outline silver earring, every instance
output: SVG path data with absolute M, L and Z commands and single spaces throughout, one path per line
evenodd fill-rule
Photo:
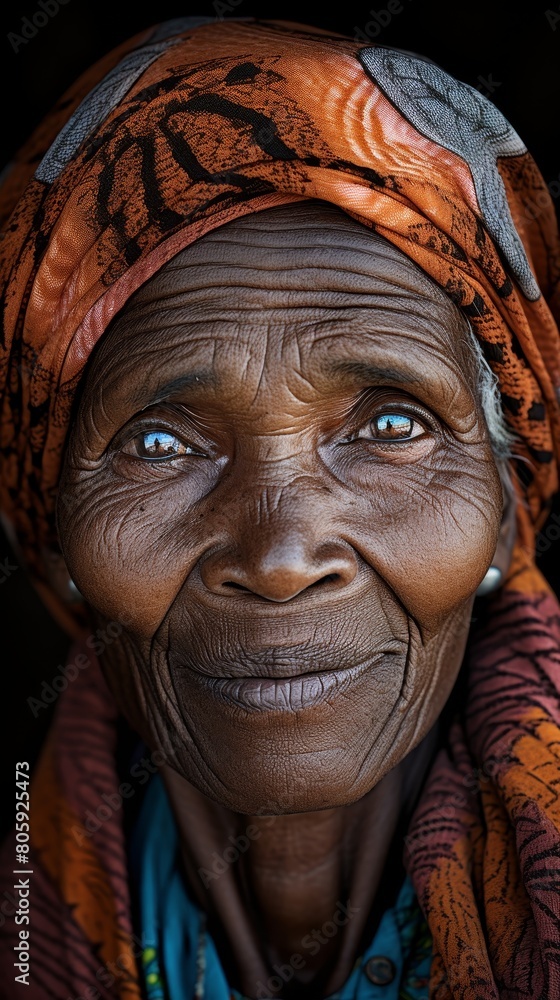
M 81 593 L 73 580 L 69 577 L 68 584 L 68 598 L 70 602 L 74 602 L 83 601 L 83 597 Z
M 497 566 L 490 566 L 476 591 L 476 596 L 484 596 L 499 588 L 502 582 L 502 572 Z

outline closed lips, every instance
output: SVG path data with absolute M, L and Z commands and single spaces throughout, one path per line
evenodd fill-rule
M 362 678 L 386 654 L 380 653 L 360 664 L 338 670 L 320 670 L 310 673 L 294 673 L 290 676 L 278 677 L 269 676 L 233 677 L 203 677 L 199 674 L 200 682 L 217 698 L 250 710 L 294 711 L 306 709 L 339 693 Z
M 226 658 L 209 655 L 205 665 L 193 658 L 177 665 L 215 681 L 222 680 L 247 680 L 263 678 L 277 681 L 304 677 L 308 675 L 349 674 L 364 665 L 375 663 L 381 657 L 390 656 L 405 657 L 407 648 L 405 641 L 394 640 L 382 650 L 359 652 L 356 648 L 357 642 L 341 649 L 333 646 L 329 649 L 324 643 L 319 646 L 302 645 L 267 649 L 252 653 L 244 649 L 236 656 L 234 652 Z

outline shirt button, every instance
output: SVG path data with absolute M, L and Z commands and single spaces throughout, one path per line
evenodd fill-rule
M 396 969 L 394 963 L 386 957 L 382 956 L 374 956 L 367 961 L 365 968 L 365 974 L 372 984 L 381 986 L 390 984 L 395 979 Z

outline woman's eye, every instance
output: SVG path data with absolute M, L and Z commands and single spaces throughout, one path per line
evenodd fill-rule
M 150 431 L 143 431 L 130 440 L 123 450 L 137 457 L 154 460 L 180 457 L 186 455 L 198 455 L 202 453 L 190 445 L 186 444 L 170 432 L 162 429 Z
M 379 441 L 396 441 L 409 440 L 421 436 L 426 430 L 419 421 L 408 414 L 396 411 L 379 414 L 370 420 L 366 426 L 358 431 L 356 437 Z

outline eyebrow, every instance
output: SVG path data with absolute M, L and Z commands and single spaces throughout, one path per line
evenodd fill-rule
M 163 385 L 155 388 L 152 392 L 144 385 L 135 393 L 132 400 L 135 405 L 152 405 L 187 388 L 198 387 L 215 387 L 219 381 L 215 373 L 207 369 L 185 373 L 176 377 Z
M 379 366 L 360 360 L 342 360 L 328 365 L 327 371 L 334 376 L 342 374 L 347 374 L 373 385 L 386 385 L 403 384 L 418 385 L 425 384 L 425 379 L 419 377 L 410 372 Z M 206 369 L 202 369 L 183 374 L 158 387 L 150 394 L 144 385 L 135 393 L 132 400 L 134 405 L 148 407 L 186 389 L 194 387 L 216 387 L 219 383 L 219 379 L 213 371 Z
M 341 373 L 352 375 L 371 384 L 403 384 L 420 385 L 425 384 L 426 379 L 415 375 L 411 372 L 383 367 L 359 360 L 343 360 L 336 362 L 332 362 L 328 367 L 329 374 L 337 375 Z

